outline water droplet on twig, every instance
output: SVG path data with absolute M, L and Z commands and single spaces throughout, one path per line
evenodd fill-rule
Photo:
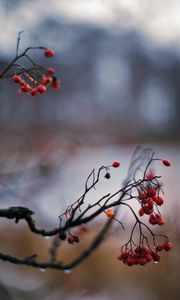
M 40 272 L 45 272 L 46 270 L 46 268 L 40 268 Z
M 73 271 L 69 269 L 65 269 L 64 272 L 66 274 L 68 274 L 72 272 Z

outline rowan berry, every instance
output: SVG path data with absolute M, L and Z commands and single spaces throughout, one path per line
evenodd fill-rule
M 144 205 L 147 201 L 148 195 L 148 193 L 144 192 L 139 192 L 139 196 L 140 200 L 142 200 L 143 203 L 144 201 Z
M 155 262 L 159 262 L 160 260 L 160 255 L 153 251 L 151 251 L 151 254 L 152 258 Z
M 156 190 L 154 189 L 150 189 L 148 192 L 151 197 L 157 196 L 156 195 Z
M 129 254 L 128 252 L 121 252 L 121 253 L 118 257 L 119 260 L 126 260 L 128 258 Z
M 139 259 L 137 255 L 134 255 L 133 259 L 134 265 L 138 265 L 139 263 Z
M 112 165 L 114 168 L 118 168 L 120 166 L 120 162 L 118 161 L 114 161 L 112 164 Z
M 22 79 L 21 78 L 19 75 L 15 74 L 15 76 L 14 74 L 12 78 L 14 82 L 14 83 L 19 84 L 20 84 Z
M 55 55 L 55 51 L 53 49 L 47 48 L 46 48 L 44 52 L 45 57 L 49 57 L 47 58 L 52 57 Z
M 151 262 L 152 261 L 152 257 L 151 254 L 147 254 L 145 255 L 145 259 L 147 262 Z
M 135 248 L 134 252 L 137 254 L 141 253 L 142 252 L 142 248 L 138 246 L 139 247 Z
M 25 80 L 21 78 L 20 84 L 21 86 L 26 85 L 26 84 Z
M 151 214 L 149 218 L 149 223 L 152 225 L 156 225 L 157 223 L 157 219 L 155 215 L 153 214 Z
M 39 85 L 37 88 L 39 93 L 41 93 L 41 94 L 45 92 L 46 92 L 46 87 L 43 85 Z
M 139 216 L 143 216 L 144 215 L 144 211 L 142 206 L 139 210 Z
M 156 215 L 156 220 L 158 225 L 164 225 L 165 222 L 161 215 L 157 214 Z
M 113 209 L 107 209 L 106 213 L 107 217 L 112 218 L 115 216 L 115 211 L 114 213 Z
M 164 249 L 163 245 L 159 244 L 161 245 L 157 245 L 156 247 L 156 251 L 160 252 Z
M 74 242 L 79 243 L 79 237 L 74 235 L 73 237 L 74 241 Z
M 74 244 L 75 240 L 74 242 L 74 238 L 70 233 L 67 238 L 68 243 L 70 244 Z
M 153 197 L 154 202 L 159 206 L 161 206 L 164 202 L 165 201 L 161 198 L 163 197 L 158 196 L 154 196 L 156 197 Z
M 132 257 L 131 259 L 130 255 L 126 260 L 125 263 L 129 266 L 133 266 L 134 265 L 134 261 Z
M 31 95 L 34 96 L 38 93 L 38 88 L 34 88 L 33 90 L 32 88 Z
M 155 173 L 153 171 L 149 171 L 146 175 L 145 178 L 150 180 L 154 178 L 155 177 Z
M 139 258 L 139 265 L 143 266 L 147 264 L 147 260 L 144 258 Z
M 173 245 L 171 242 L 168 242 L 163 244 L 163 249 L 168 252 L 169 251 L 172 249 Z
M 31 89 L 31 88 L 28 84 L 24 84 L 21 88 L 22 91 L 26 93 L 30 91 Z
M 52 83 L 51 84 L 52 88 L 56 90 L 61 88 L 61 83 L 59 79 L 54 76 L 52 78 Z
M 154 202 L 152 198 L 149 198 L 147 205 L 150 210 L 153 209 Z
M 148 215 L 149 215 L 153 212 L 153 208 L 152 207 L 150 208 L 149 209 L 148 205 L 144 206 L 143 207 L 144 213 Z
M 107 172 L 104 177 L 107 179 L 110 179 L 111 176 L 109 172 Z
M 55 69 L 51 68 L 48 68 L 47 71 L 48 76 L 49 75 L 53 75 L 55 73 Z
M 168 167 L 171 166 L 170 161 L 168 160 L 164 160 L 162 161 L 164 165 Z
M 43 74 L 41 82 L 43 86 L 44 85 L 47 86 L 47 85 L 52 83 L 52 78 L 50 77 L 44 76 Z

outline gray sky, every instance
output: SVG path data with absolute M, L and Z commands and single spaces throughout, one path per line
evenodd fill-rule
M 0 0 L 0 27 L 1 29 L 0 44 L 1 51 L 7 54 L 14 46 L 16 42 L 16 38 L 18 31 L 22 30 L 29 31 L 37 31 L 39 22 L 41 22 L 43 18 L 50 17 L 53 19 L 57 19 L 63 16 L 71 19 L 76 22 L 87 22 L 97 24 L 104 27 L 109 27 L 111 24 L 121 28 L 128 27 L 132 27 L 142 32 L 159 44 L 168 43 L 174 43 L 178 45 L 180 36 L 180 20 L 179 16 L 180 6 L 180 1 L 176 0 L 167 1 L 159 0 L 154 1 L 152 0 L 79 0 L 35 0 L 28 1 L 22 0 L 20 1 L 21 5 L 18 5 L 18 1 L 14 2 L 9 0 Z

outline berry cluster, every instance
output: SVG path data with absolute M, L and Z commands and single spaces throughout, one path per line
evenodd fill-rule
M 136 250 L 127 250 L 125 251 L 121 250 L 121 252 L 118 258 L 120 260 L 125 264 L 129 266 L 138 265 L 144 266 L 145 265 L 153 260 L 153 261 L 158 262 L 160 261 L 160 255 L 150 249 L 144 246 L 142 247 L 140 247 L 139 246 L 134 249 Z
M 169 251 L 172 249 L 173 245 L 169 240 L 167 236 L 162 234 L 155 234 L 145 223 L 141 222 L 139 218 L 131 206 L 131 211 L 132 211 L 135 217 L 136 221 L 131 232 L 130 239 L 126 244 L 121 247 L 121 252 L 118 258 L 121 261 L 126 265 L 129 266 L 139 265 L 144 266 L 148 263 L 153 261 L 157 263 L 160 261 L 160 256 L 159 252 L 163 251 Z M 129 199 L 135 198 L 141 206 L 139 210 L 139 216 L 148 215 L 149 217 L 149 223 L 152 225 L 163 225 L 165 222 L 161 214 L 160 215 L 159 207 L 163 205 L 164 199 L 160 196 L 160 192 L 163 192 L 161 185 L 158 179 L 161 176 L 156 176 L 152 170 L 149 170 L 149 167 L 152 161 L 157 160 L 161 160 L 164 166 L 169 167 L 171 165 L 169 160 L 156 159 L 152 157 L 144 172 L 143 179 L 139 181 L 134 177 L 135 184 L 137 184 L 136 188 L 135 188 L 137 192 L 136 196 L 131 193 Z M 134 233 L 135 229 L 138 229 L 139 235 L 139 241 L 138 243 L 134 241 Z M 160 244 L 156 242 L 156 238 L 164 238 L 164 243 Z M 151 235 L 151 240 L 144 234 L 148 230 Z M 130 205 L 123 203 L 129 207 Z
M 165 222 L 162 216 L 159 212 L 158 207 L 163 205 L 164 201 L 164 199 L 160 196 L 159 195 L 161 188 L 160 184 L 159 184 L 154 173 L 155 172 L 149 171 L 145 176 L 145 177 L 147 181 L 143 187 L 142 185 L 138 191 L 138 200 L 141 205 L 141 207 L 139 210 L 139 216 L 148 215 L 149 215 L 149 223 L 152 225 L 164 225 Z M 163 165 L 167 167 L 171 165 L 169 160 L 162 160 Z M 156 179 L 154 182 L 153 183 L 153 179 Z
M 60 88 L 61 86 L 60 80 L 56 77 L 54 76 L 55 70 L 56 69 L 50 68 L 46 69 L 42 66 L 38 65 L 31 59 L 33 66 L 34 67 L 29 70 L 25 69 L 24 67 L 18 66 L 16 72 L 12 77 L 13 82 L 19 86 L 20 86 L 18 90 L 19 94 L 24 93 L 34 96 L 38 94 L 42 94 L 46 92 L 47 87 L 50 86 L 54 89 L 56 90 Z M 55 53 L 52 49 L 46 48 L 48 49 L 44 49 L 44 53 L 45 57 L 52 57 L 56 54 Z
M 152 261 L 156 262 L 156 263 L 160 261 L 160 255 L 157 253 L 163 250 L 168 251 L 172 250 L 173 244 L 168 241 L 165 242 L 165 243 L 158 245 L 155 247 L 155 251 L 153 251 L 150 247 L 142 246 L 143 247 L 138 246 L 133 250 L 134 249 L 128 250 L 129 249 L 123 250 L 123 247 L 122 247 L 120 255 L 119 254 L 118 259 L 124 263 L 125 265 L 132 266 L 137 265 L 144 266 L 148 263 L 152 262 Z
M 143 214 L 149 215 L 149 223 L 153 225 L 159 224 L 157 225 L 163 225 L 165 222 L 161 215 L 158 211 L 157 207 L 162 205 L 164 202 L 163 198 L 158 195 L 159 191 L 156 189 L 149 186 L 145 188 L 143 187 L 144 190 L 143 191 L 139 191 L 138 199 L 141 205 L 141 207 L 139 211 L 139 215 L 141 216 L 145 215 Z M 156 209 L 158 213 L 155 213 L 155 207 Z
M 61 231 L 60 231 L 59 235 L 59 239 L 61 239 L 63 241 L 68 240 L 66 241 L 70 244 L 78 243 L 79 242 L 79 238 L 77 235 L 73 235 L 70 233 L 69 232 L 68 237 L 65 232 Z
M 156 247 L 156 251 L 159 252 L 161 252 L 162 250 L 166 250 L 164 251 L 168 252 L 172 249 L 173 245 L 171 242 L 167 241 L 165 243 L 157 245 Z

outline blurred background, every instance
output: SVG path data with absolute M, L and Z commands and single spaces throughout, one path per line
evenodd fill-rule
M 180 299 L 179 277 L 180 265 L 179 179 L 180 147 L 180 32 L 180 1 L 146 0 L 35 0 L 0 0 L 0 73 L 7 66 L 15 53 L 18 32 L 24 30 L 20 45 L 21 51 L 29 46 L 44 46 L 56 50 L 56 56 L 50 60 L 44 59 L 41 52 L 34 52 L 34 58 L 47 67 L 54 67 L 62 83 L 62 88 L 59 92 L 49 91 L 39 97 L 18 94 L 10 79 L 0 80 L 0 205 L 2 209 L 9 206 L 24 205 L 35 211 L 38 224 L 47 228 L 57 225 L 59 214 L 83 192 L 85 179 L 94 167 L 111 164 L 114 159 L 121 161 L 121 168 L 113 172 L 111 182 L 103 180 L 97 192 L 106 194 L 106 190 L 117 190 L 125 177 L 131 157 L 137 145 L 154 148 L 157 157 L 169 159 L 173 166 L 169 169 L 157 166 L 159 172 L 163 177 L 165 196 L 165 204 L 162 210 L 166 220 L 165 231 L 176 246 L 171 253 L 163 255 L 161 263 L 142 267 L 127 268 L 116 260 L 120 247 L 128 238 L 128 228 L 125 235 L 121 229 L 113 233 L 89 259 L 70 273 L 34 270 L 30 267 L 19 267 L 0 261 L 0 300 L 29 299 L 121 299 L 126 300 L 135 299 Z M 0 243 L 1 251 L 23 256 L 38 252 L 41 259 L 48 259 L 48 250 L 51 241 L 32 235 L 22 221 L 18 224 L 1 219 L 1 238 Z M 80 245 L 72 249 L 65 246 L 62 254 L 67 260 L 84 247 L 96 231 L 99 224 L 94 223 Z M 102 218 L 99 222 L 104 223 L 106 219 Z M 130 217 L 124 213 L 124 218 Z

